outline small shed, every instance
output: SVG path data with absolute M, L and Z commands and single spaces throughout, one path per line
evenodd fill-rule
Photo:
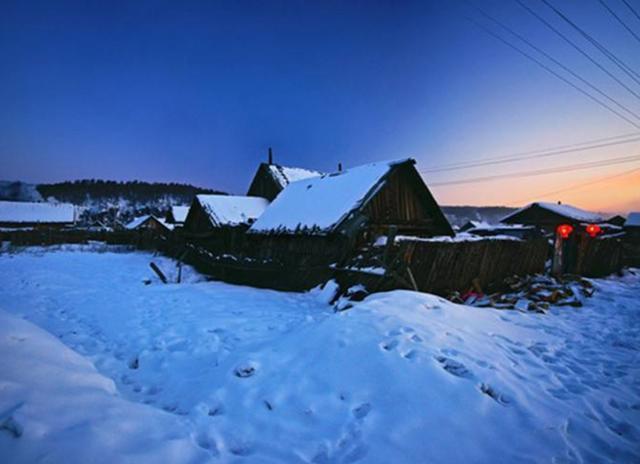
M 245 230 L 260 216 L 269 204 L 268 200 L 259 197 L 224 195 L 209 195 L 201 194 L 196 196 L 190 208 L 184 224 L 185 230 L 191 233 L 199 234 L 206 234 L 223 228 L 237 228 Z
M 272 202 L 280 192 L 290 183 L 323 175 L 324 174 L 318 171 L 295 167 L 290 167 L 269 163 L 261 163 L 256 172 L 247 193 L 248 196 L 264 198 Z
M 0 201 L 0 227 L 7 228 L 39 228 L 43 227 L 50 228 L 60 228 L 73 225 L 76 219 L 76 212 L 74 204 L 64 203 L 30 202 Z
M 605 218 L 600 214 L 588 211 L 569 205 L 559 203 L 539 202 L 535 202 L 517 210 L 503 218 L 501 222 L 508 224 L 535 225 L 548 232 L 554 232 L 558 225 L 563 224 L 570 224 L 575 226 L 586 223 L 591 223 L 595 224 L 604 222 Z
M 165 219 L 167 223 L 172 224 L 176 226 L 180 226 L 184 224 L 189 211 L 189 206 L 172 206 L 168 212 Z
M 136 230 L 138 231 L 149 230 L 160 233 L 165 233 L 172 230 L 173 226 L 167 223 L 163 220 L 153 215 L 145 215 L 136 218 L 126 225 L 126 230 Z

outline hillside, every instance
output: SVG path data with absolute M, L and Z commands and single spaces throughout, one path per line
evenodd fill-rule
M 164 214 L 173 205 L 189 205 L 196 194 L 205 193 L 210 194 L 223 192 L 197 187 L 189 184 L 171 183 L 155 183 L 136 181 L 119 182 L 90 179 L 38 185 L 21 182 L 0 182 L 0 200 L 29 201 L 48 201 L 72 203 L 79 206 L 81 211 L 80 218 L 84 223 L 99 220 L 109 223 L 117 219 L 121 222 L 126 222 L 136 216 L 143 214 Z

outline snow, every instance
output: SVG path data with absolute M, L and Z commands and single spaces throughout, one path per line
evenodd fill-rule
M 483 236 L 474 235 L 474 234 L 466 232 L 459 232 L 454 237 L 446 236 L 439 236 L 426 238 L 424 237 L 409 236 L 399 235 L 395 237 L 395 242 L 409 241 L 424 242 L 434 242 L 432 243 L 441 242 L 451 243 L 458 242 L 465 242 L 489 240 L 503 240 L 520 241 L 521 239 L 513 236 L 505 235 Z
M 323 175 L 321 172 L 302 168 L 290 167 L 272 164 L 267 166 L 273 177 L 283 189 L 285 187 L 290 183 L 306 179 Z
M 531 207 L 536 205 L 542 208 L 578 222 L 598 223 L 605 221 L 604 217 L 598 214 L 575 207 L 570 205 L 547 202 L 535 202 L 517 210 L 502 219 L 503 221 Z
M 190 206 L 172 206 L 171 210 L 172 212 L 173 217 L 177 224 L 178 223 L 184 223 L 188 214 Z
M 66 247 L 51 251 L 35 248 L 19 253 L 0 255 L 0 354 L 0 462 L 134 462 L 138 463 L 229 462 L 266 463 L 295 462 L 405 463 L 414 462 L 637 462 L 640 458 L 640 395 L 638 275 L 594 281 L 597 292 L 582 308 L 554 308 L 546 315 L 461 306 L 431 295 L 400 290 L 372 295 L 345 312 L 336 313 L 325 303 L 335 291 L 335 283 L 306 294 L 286 293 L 205 281 L 189 268 L 183 269 L 188 283 L 162 285 L 148 266 L 153 259 L 169 276 L 175 275 L 175 262 L 146 253 L 88 252 L 86 247 Z M 23 433 L 17 438 L 10 432 L 18 427 Z
M 624 226 L 627 227 L 640 227 L 640 212 L 630 212 L 627 219 L 625 222 Z
M 355 209 L 359 207 L 371 194 L 374 189 L 379 188 L 384 177 L 394 165 L 409 161 L 408 160 L 374 163 L 349 169 L 345 171 L 307 179 L 291 183 L 280 193 L 257 221 L 250 227 L 250 232 L 260 233 L 269 232 L 280 232 L 289 233 L 301 230 L 311 232 L 331 232 Z
M 0 201 L 0 222 L 27 223 L 73 223 L 75 219 L 75 209 L 74 205 L 66 203 L 47 203 Z
M 56 462 L 96 462 L 168 462 L 172 457 L 184 463 L 199 456 L 202 460 L 207 456 L 193 441 L 188 422 L 176 416 L 146 405 L 128 401 L 119 396 L 112 380 L 98 373 L 90 361 L 67 347 L 57 338 L 32 324 L 0 310 L 0 356 L 2 366 L 0 380 L 0 461 L 7 463 Z
M 269 204 L 268 200 L 263 198 L 255 197 L 224 195 L 201 195 L 196 196 L 205 211 L 209 216 L 214 226 L 233 226 L 250 224 L 263 213 Z

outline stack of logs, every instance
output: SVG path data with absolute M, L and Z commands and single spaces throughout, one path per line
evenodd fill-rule
M 484 294 L 477 281 L 466 293 L 454 292 L 449 295 L 449 300 L 458 303 L 479 307 L 490 307 L 498 309 L 513 309 L 525 312 L 528 311 L 540 313 L 545 313 L 552 305 L 559 306 L 569 306 L 580 307 L 584 298 L 592 296 L 595 290 L 592 283 L 588 280 L 577 276 L 567 275 L 557 279 L 546 275 L 537 274 L 529 276 L 515 276 L 504 279 L 504 291 L 488 294 Z

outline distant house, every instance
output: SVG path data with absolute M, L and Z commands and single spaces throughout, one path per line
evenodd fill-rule
M 145 230 L 149 230 L 154 231 L 160 233 L 165 233 L 172 230 L 173 226 L 160 219 L 153 215 L 145 215 L 136 218 L 129 223 L 125 226 L 127 230 L 136 230 L 140 231 Z
M 321 172 L 312 170 L 294 167 L 288 167 L 270 163 L 261 163 L 252 181 L 247 194 L 248 196 L 265 198 L 272 202 L 280 192 L 290 183 L 323 175 Z
M 74 204 L 62 203 L 28 202 L 0 201 L 0 227 L 10 228 L 54 227 L 58 228 L 73 225 L 76 219 L 76 213 Z
M 624 216 L 620 215 L 615 215 L 615 216 L 608 218 L 605 222 L 612 225 L 621 227 L 625 225 L 626 219 Z
M 183 225 L 185 221 L 189 211 L 189 206 L 172 206 L 167 214 L 166 218 L 166 222 L 178 226 Z
M 253 234 L 288 235 L 342 235 L 352 239 L 365 234 L 370 240 L 377 235 L 385 235 L 392 228 L 400 234 L 410 234 L 423 236 L 454 235 L 453 230 L 417 170 L 413 158 L 398 161 L 374 163 L 334 173 L 311 177 L 288 184 L 285 188 L 251 227 L 249 232 Z
M 269 204 L 268 200 L 258 197 L 223 195 L 210 195 L 200 194 L 194 199 L 184 222 L 184 229 L 190 233 L 203 234 L 226 228 L 236 228 L 246 230 L 263 212 Z
M 601 223 L 605 220 L 602 215 L 588 211 L 569 205 L 557 203 L 539 202 L 535 202 L 515 211 L 502 219 L 501 222 L 508 224 L 517 224 L 538 226 L 548 232 L 553 232 L 561 224 L 566 224 L 577 225 L 587 223 Z

